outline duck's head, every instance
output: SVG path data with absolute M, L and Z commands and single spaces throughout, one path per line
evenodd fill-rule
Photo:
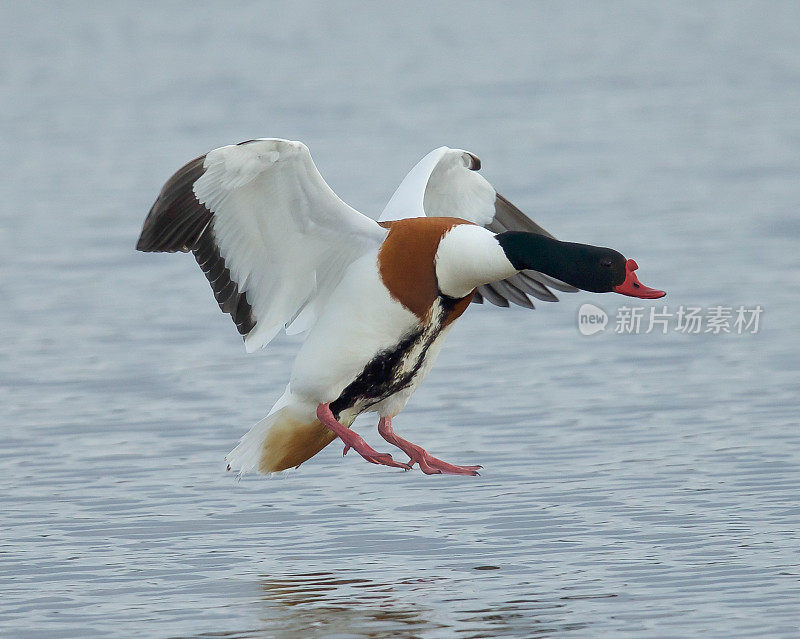
M 593 292 L 615 292 L 629 296 L 648 299 L 655 299 L 665 296 L 666 292 L 644 286 L 635 274 L 638 265 L 634 260 L 625 258 L 621 253 L 610 248 L 560 241 L 535 233 L 511 231 L 499 234 L 496 237 L 511 264 L 518 270 L 532 269 L 544 273 L 581 289 Z

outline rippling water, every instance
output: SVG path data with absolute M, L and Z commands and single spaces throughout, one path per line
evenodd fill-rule
M 798 422 L 800 300 L 800 41 L 796 3 L 682 4 L 348 4 L 261 5 L 4 3 L 1 9 L 0 263 L 0 433 L 0 635 L 11 637 L 265 637 L 798 636 L 800 625 L 800 430 Z M 614 334 L 613 315 L 630 299 L 579 293 L 529 311 L 474 307 L 456 326 L 433 372 L 395 424 L 400 432 L 451 462 L 484 464 L 480 478 L 436 477 L 372 466 L 332 446 L 294 472 L 275 479 L 235 478 L 224 470 L 223 456 L 281 393 L 298 341 L 284 337 L 262 354 L 249 357 L 190 256 L 135 254 L 133 248 L 142 220 L 164 180 L 183 162 L 215 146 L 260 135 L 305 140 L 334 190 L 356 207 L 375 216 L 406 171 L 428 150 L 442 144 L 467 148 L 482 157 L 485 174 L 499 190 L 562 238 L 613 246 L 639 262 L 644 283 L 669 291 L 668 306 L 762 305 L 764 312 L 756 335 Z M 590 300 L 613 316 L 606 332 L 583 338 L 576 327 L 577 308 Z M 365 419 L 359 429 L 375 444 L 374 424 Z

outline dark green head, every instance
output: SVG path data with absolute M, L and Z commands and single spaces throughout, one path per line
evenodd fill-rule
M 633 271 L 638 268 L 634 260 L 628 260 L 621 254 L 613 249 L 569 242 L 562 242 L 536 233 L 509 231 L 496 236 L 507 257 L 514 267 L 520 270 L 531 269 L 546 274 L 584 290 L 594 292 L 616 292 L 631 296 L 645 298 L 656 298 L 664 296 L 664 292 L 649 288 L 641 284 Z

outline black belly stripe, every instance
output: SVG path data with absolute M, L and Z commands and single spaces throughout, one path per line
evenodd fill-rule
M 348 385 L 337 399 L 330 403 L 330 408 L 334 416 L 338 419 L 340 413 L 359 404 L 363 404 L 362 411 L 408 387 L 424 363 L 428 349 L 440 334 L 443 327 L 443 321 L 456 301 L 445 297 L 441 297 L 442 302 L 439 316 L 431 321 L 438 323 L 437 327 L 426 334 L 425 327 L 421 327 L 408 334 L 394 347 L 380 352 L 369 362 L 355 380 Z M 417 359 L 409 370 L 401 373 L 400 369 L 404 358 L 420 340 L 424 340 Z

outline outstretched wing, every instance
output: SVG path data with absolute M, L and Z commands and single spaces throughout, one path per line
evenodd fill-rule
M 463 150 L 440 147 L 427 155 L 411 170 L 395 192 L 380 217 L 381 222 L 405 218 L 428 216 L 432 217 L 447 216 L 459 217 L 481 225 L 495 233 L 510 231 L 526 231 L 553 237 L 550 233 L 529 218 L 493 188 L 489 182 L 478 173 L 482 163 L 476 156 Z M 529 308 L 535 307 L 528 296 L 547 301 L 558 301 L 550 288 L 571 293 L 579 289 L 537 271 L 526 270 L 504 280 L 479 287 L 472 301 L 482 303 L 484 299 L 496 305 L 508 307 L 510 302 Z
M 191 251 L 209 280 L 220 308 L 232 316 L 249 353 L 267 344 L 284 326 L 298 332 L 311 326 L 349 264 L 384 240 L 386 231 L 371 219 L 359 213 L 340 200 L 321 177 L 304 143 L 275 139 L 259 139 L 216 149 L 186 164 L 168 180 L 146 218 L 136 249 L 144 251 Z

